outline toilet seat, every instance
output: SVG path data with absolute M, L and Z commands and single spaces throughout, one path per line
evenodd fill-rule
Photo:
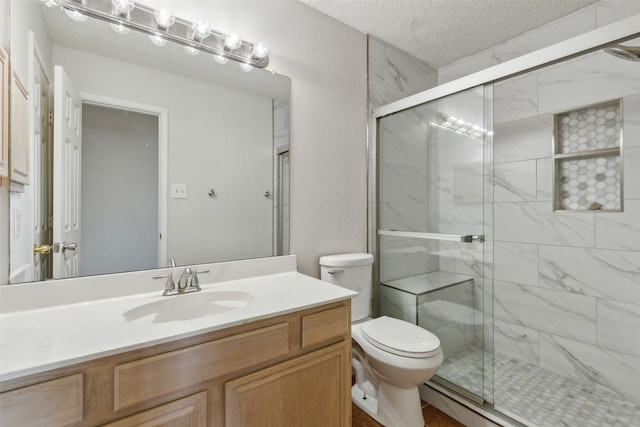
M 438 338 L 432 333 L 418 326 L 405 321 L 385 316 L 384 316 L 365 322 L 362 326 L 362 336 L 371 344 L 380 349 L 396 355 L 413 358 L 426 358 L 431 357 L 439 353 L 440 342 Z

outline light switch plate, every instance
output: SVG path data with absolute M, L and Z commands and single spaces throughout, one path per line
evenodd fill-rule
M 176 199 L 187 199 L 188 197 L 188 191 L 187 184 L 171 184 L 171 198 Z

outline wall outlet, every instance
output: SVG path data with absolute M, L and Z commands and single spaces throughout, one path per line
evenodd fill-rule
M 188 197 L 188 191 L 187 184 L 171 184 L 171 198 L 176 199 L 187 199 Z

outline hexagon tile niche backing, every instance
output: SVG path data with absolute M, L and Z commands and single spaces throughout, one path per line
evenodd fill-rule
M 554 115 L 554 210 L 587 211 L 622 211 L 622 166 L 621 162 L 622 154 L 622 100 L 615 100 Z

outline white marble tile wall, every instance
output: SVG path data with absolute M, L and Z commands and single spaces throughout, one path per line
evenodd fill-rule
M 429 177 L 428 173 L 429 151 L 426 141 L 429 119 L 435 114 L 428 109 L 415 109 L 384 118 L 381 123 L 380 145 L 378 149 L 381 162 L 378 172 L 381 184 L 378 189 L 379 206 L 378 217 L 381 229 L 427 231 L 429 224 Z M 368 37 L 369 57 L 369 110 L 430 88 L 437 84 L 437 72 L 425 63 L 405 53 L 374 38 Z M 438 270 L 438 256 L 432 254 L 437 251 L 437 243 L 413 239 L 385 238 L 380 241 L 381 281 L 421 274 Z M 392 306 L 385 294 L 381 294 L 381 303 L 392 310 Z
M 640 402 L 640 390 L 636 386 L 640 372 L 640 341 L 636 338 L 640 325 L 640 149 L 640 83 L 637 65 L 623 61 L 613 62 L 602 54 L 593 54 L 528 75 L 522 76 L 495 85 L 496 108 L 495 115 L 493 196 L 495 200 L 494 208 L 494 343 L 496 351 L 616 393 L 633 402 Z M 624 213 L 586 213 L 552 212 L 552 114 L 570 109 L 617 98 L 623 97 Z
M 587 32 L 640 13 L 640 3 L 636 0 L 602 0 L 553 22 L 528 32 L 518 37 L 442 68 L 438 69 L 438 83 L 442 84 L 506 61 L 582 34 Z
M 370 36 L 368 40 L 369 60 L 369 103 L 370 111 L 378 107 L 428 89 L 437 85 L 437 71 L 422 61 L 400 50 Z

